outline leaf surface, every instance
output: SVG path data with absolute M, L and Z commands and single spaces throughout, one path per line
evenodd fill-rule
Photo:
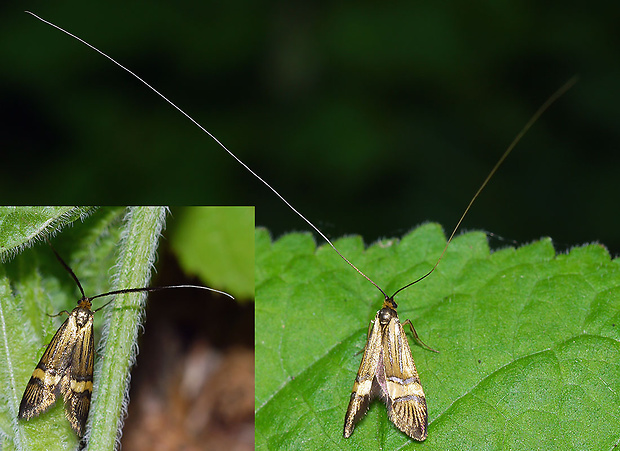
M 383 404 L 376 400 L 349 440 L 342 437 L 344 417 L 371 321 L 382 303 L 382 295 L 349 267 L 327 245 L 316 248 L 310 234 L 288 234 L 273 243 L 266 230 L 257 230 L 256 369 L 256 449 L 395 449 L 424 447 L 428 449 L 610 449 L 620 438 L 620 366 L 620 316 L 620 268 L 602 245 L 576 247 L 566 255 L 556 255 L 550 240 L 542 240 L 516 249 L 508 248 L 491 253 L 484 233 L 465 233 L 454 240 L 435 273 L 401 293 L 396 298 L 400 320 L 411 319 L 422 341 L 441 352 L 432 353 L 409 340 L 427 399 L 429 415 L 429 438 L 422 444 L 409 439 L 389 422 Z M 397 240 L 384 240 L 365 249 L 360 237 L 348 237 L 337 241 L 337 248 L 389 294 L 431 269 L 445 245 L 445 237 L 437 224 L 425 224 Z

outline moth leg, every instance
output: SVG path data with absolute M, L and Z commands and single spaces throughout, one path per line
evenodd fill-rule
M 63 313 L 69 315 L 70 313 L 68 311 L 64 310 L 58 313 L 53 315 L 45 313 L 48 315 L 46 316 L 52 317 L 56 317 L 62 315 Z
M 436 353 L 440 352 L 436 350 L 425 344 L 419 337 L 413 325 L 409 319 L 406 319 L 402 324 L 403 326 L 408 324 L 410 327 L 414 338 L 420 345 L 429 350 Z

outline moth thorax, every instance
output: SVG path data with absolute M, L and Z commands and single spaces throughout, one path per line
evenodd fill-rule
M 79 327 L 84 327 L 91 319 L 93 314 L 91 310 L 87 308 L 81 307 L 77 307 L 72 314 L 74 314 L 76 322 Z
M 388 307 L 383 307 L 379 312 L 379 321 L 381 325 L 387 325 L 390 321 L 392 318 L 397 317 L 397 315 L 396 311 Z
M 77 307 L 80 308 L 91 310 L 92 304 L 91 300 L 88 298 L 83 298 L 78 301 L 78 303 Z

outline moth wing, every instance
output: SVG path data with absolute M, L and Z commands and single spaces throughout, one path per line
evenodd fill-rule
M 68 368 L 65 379 L 63 379 L 62 392 L 65 404 L 65 410 L 66 416 L 77 435 L 81 437 L 84 433 L 89 411 L 93 387 L 94 346 L 93 329 L 93 313 L 89 310 L 83 309 L 81 314 L 88 315 L 85 325 L 78 329 L 74 346 L 72 351 L 71 364 Z
M 402 431 L 412 438 L 421 441 L 427 437 L 428 422 L 426 401 L 405 331 L 396 315 L 388 323 L 386 332 L 383 336 L 383 346 L 384 352 L 383 356 L 387 388 L 387 395 L 386 405 L 389 419 Z
M 57 397 L 61 390 L 61 382 L 70 363 L 70 357 L 73 347 L 73 336 L 77 326 L 71 314 L 60 327 L 48 345 L 34 371 L 27 385 L 20 404 L 18 419 L 29 419 L 46 411 L 55 403 Z
M 350 400 L 346 414 L 343 434 L 345 438 L 350 437 L 353 432 L 355 425 L 367 412 L 373 393 L 373 385 L 381 354 L 381 341 L 382 329 L 379 320 L 379 313 L 376 314 L 372 329 L 368 337 L 363 356 L 354 384 Z

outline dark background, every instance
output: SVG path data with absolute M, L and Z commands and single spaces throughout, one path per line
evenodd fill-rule
M 545 99 L 573 75 L 578 74 L 581 81 L 543 116 L 500 170 L 465 222 L 465 229 L 480 228 L 523 243 L 548 234 L 562 252 L 571 245 L 600 240 L 616 255 L 620 250 L 619 180 L 620 106 L 620 2 L 605 1 L 575 2 L 539 1 L 398 2 L 379 7 L 375 1 L 336 2 L 329 6 L 306 3 L 235 0 L 226 2 L 174 2 L 133 5 L 110 1 L 92 7 L 81 2 L 5 2 L 0 8 L 0 132 L 2 155 L 0 189 L 5 203 L 123 203 L 256 205 L 257 225 L 265 225 L 277 236 L 287 231 L 309 229 L 295 215 L 192 124 L 111 63 L 84 46 L 22 12 L 27 8 L 83 37 L 141 75 L 197 119 L 331 237 L 360 232 L 368 243 L 382 236 L 399 236 L 421 222 L 433 220 L 449 229 L 506 146 Z

